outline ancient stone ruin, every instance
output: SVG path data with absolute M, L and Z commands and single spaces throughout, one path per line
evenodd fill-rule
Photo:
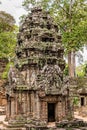
M 65 62 L 63 58 L 64 49 L 63 48 L 61 42 L 61 38 L 58 27 L 53 21 L 51 17 L 48 12 L 43 12 L 41 8 L 37 7 L 35 7 L 31 12 L 25 19 L 19 30 L 18 38 L 18 42 L 16 48 L 16 50 L 15 67 L 10 67 L 9 76 L 9 85 L 7 88 L 7 93 L 6 91 L 7 99 L 7 111 L 6 115 L 7 119 L 11 121 L 15 120 L 15 123 L 17 119 L 21 120 L 22 118 L 22 123 L 31 125 L 40 126 L 47 126 L 48 122 L 58 122 L 66 119 L 70 119 L 72 115 L 69 97 L 69 89 L 66 84 L 64 87 L 63 78 L 63 71 L 65 66 Z

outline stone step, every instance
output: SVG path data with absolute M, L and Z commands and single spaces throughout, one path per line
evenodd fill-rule
M 0 124 L 0 130 L 26 130 L 26 128 L 22 127 L 15 127 L 14 129 L 14 125 L 12 128 L 7 127 L 9 126 L 7 122 L 2 122 L 4 123 Z
M 26 128 L 9 128 L 1 127 L 0 130 L 26 130 Z

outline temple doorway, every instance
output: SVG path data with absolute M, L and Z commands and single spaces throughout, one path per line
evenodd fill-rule
M 48 103 L 48 122 L 55 122 L 55 103 Z

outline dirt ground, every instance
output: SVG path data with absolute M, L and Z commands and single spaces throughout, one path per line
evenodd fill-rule
M 83 117 L 79 115 L 78 116 L 78 112 L 74 112 L 74 118 L 81 119 L 82 119 L 82 120 L 87 122 L 87 117 Z

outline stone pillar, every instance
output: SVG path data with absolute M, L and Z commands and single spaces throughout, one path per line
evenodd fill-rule
M 22 93 L 18 92 L 17 103 L 17 111 L 18 115 L 22 113 L 23 113 L 22 102 Z
M 6 115 L 7 119 L 10 119 L 11 113 L 11 101 L 10 97 L 8 97 L 7 102 L 7 109 L 6 107 L 7 111 L 6 109 Z
M 65 109 L 66 111 L 65 104 L 65 98 L 62 98 L 62 114 L 63 118 L 64 118 L 66 114 Z
M 35 94 L 36 93 L 32 92 L 31 99 L 32 109 L 33 115 L 35 118 L 36 113 L 35 102 Z
M 35 102 L 34 95 L 33 91 L 30 95 L 30 112 L 32 116 L 35 116 L 35 110 L 36 112 L 35 107 Z
M 36 117 L 39 118 L 40 118 L 40 103 L 38 94 L 36 92 Z
M 26 108 L 27 110 L 26 105 L 26 93 L 24 92 L 23 91 L 21 95 L 20 106 L 20 111 L 21 109 L 20 113 L 22 114 L 26 114 Z
M 66 117 L 68 114 L 68 106 L 67 101 L 67 97 L 65 97 L 65 111 Z
M 9 112 L 10 114 L 9 110 L 10 112 L 9 107 L 9 101 L 7 101 L 6 112 L 6 117 L 8 120 L 10 116 Z
M 26 107 L 27 107 L 26 110 L 26 115 L 28 116 L 30 110 L 29 107 L 29 96 L 27 91 L 26 96 L 27 99 L 26 104 L 27 102 Z
M 27 103 L 28 105 L 27 96 L 27 92 L 25 92 L 25 113 L 27 116 Z
M 17 105 L 17 99 L 18 101 L 17 96 L 17 95 L 16 93 L 15 100 L 15 113 L 17 116 L 18 112 Z
M 23 95 L 23 105 L 22 108 L 23 106 L 22 110 L 23 108 L 23 113 L 26 114 L 26 108 L 27 110 L 26 105 L 26 93 L 23 93 L 22 97 Z
M 11 117 L 13 118 L 15 114 L 15 105 L 13 97 L 11 100 Z
M 48 119 L 47 113 L 48 114 L 47 106 L 47 102 L 43 101 L 41 101 L 41 105 L 40 116 L 42 117 L 40 117 L 43 121 L 45 121 L 43 120 L 48 121 L 47 119 Z
M 55 108 L 55 120 L 58 121 L 59 121 L 58 118 L 58 103 L 57 101 Z
M 62 102 L 60 100 L 58 103 L 58 120 L 61 121 L 62 119 Z

